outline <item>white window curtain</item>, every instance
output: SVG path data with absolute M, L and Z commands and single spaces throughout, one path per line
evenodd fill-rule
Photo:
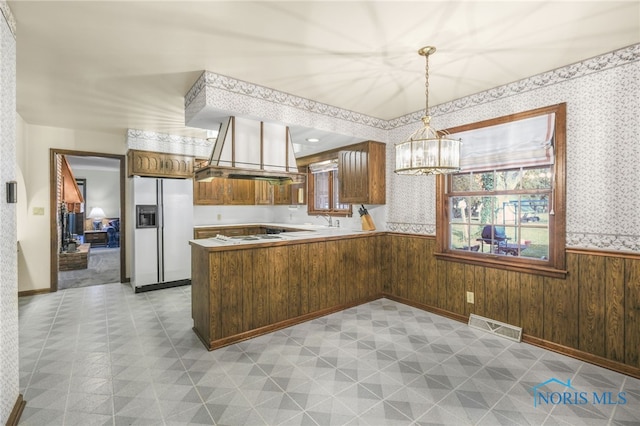
M 546 114 L 512 122 L 453 134 L 449 137 L 462 140 L 460 159 L 461 172 L 549 165 L 554 163 L 553 141 L 555 124 L 555 114 Z

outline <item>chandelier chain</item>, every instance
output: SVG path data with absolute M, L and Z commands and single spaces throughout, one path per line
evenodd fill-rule
M 425 116 L 429 116 L 429 54 L 426 54 L 425 57 L 426 64 L 425 67 L 425 100 L 426 98 L 425 105 Z

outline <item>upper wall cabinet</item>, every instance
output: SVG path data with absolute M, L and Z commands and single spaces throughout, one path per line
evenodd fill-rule
M 251 180 L 217 178 L 207 182 L 194 181 L 194 205 L 252 205 L 256 204 L 255 189 L 255 182 Z
M 350 146 L 338 152 L 339 199 L 341 203 L 386 204 L 386 185 L 385 181 L 386 157 L 386 144 L 378 142 L 369 141 Z
M 193 168 L 194 158 L 191 156 L 145 151 L 131 150 L 128 153 L 128 174 L 130 177 L 136 175 L 140 176 L 159 177 L 184 178 L 193 178 Z

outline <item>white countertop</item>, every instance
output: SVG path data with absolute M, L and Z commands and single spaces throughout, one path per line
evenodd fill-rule
M 214 225 L 206 225 L 196 226 L 196 228 L 213 227 L 252 226 L 259 226 L 290 229 L 297 229 L 300 231 L 289 231 L 278 234 L 267 234 L 261 238 L 259 236 L 254 239 L 243 239 L 243 237 L 227 237 L 227 239 L 221 239 L 216 237 L 193 240 L 190 241 L 191 244 L 200 246 L 206 248 L 220 247 L 239 246 L 262 244 L 289 241 L 298 241 L 329 238 L 334 237 L 361 235 L 368 233 L 377 232 L 375 231 L 366 231 L 335 227 L 331 227 L 320 225 L 289 224 L 275 223 L 244 223 L 242 224 Z

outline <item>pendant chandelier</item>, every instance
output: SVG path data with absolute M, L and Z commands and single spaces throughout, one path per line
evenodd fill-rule
M 424 127 L 417 130 L 406 141 L 395 144 L 396 158 L 395 173 L 407 175 L 422 175 L 454 173 L 459 171 L 460 147 L 460 140 L 447 138 L 448 135 L 444 132 L 435 130 L 430 127 L 429 104 L 428 105 L 429 87 L 428 77 L 429 71 L 429 56 L 436 51 L 435 47 L 427 46 L 420 49 L 418 53 L 426 58 L 426 65 L 425 72 L 426 76 L 425 91 L 426 102 L 425 115 L 422 119 Z

